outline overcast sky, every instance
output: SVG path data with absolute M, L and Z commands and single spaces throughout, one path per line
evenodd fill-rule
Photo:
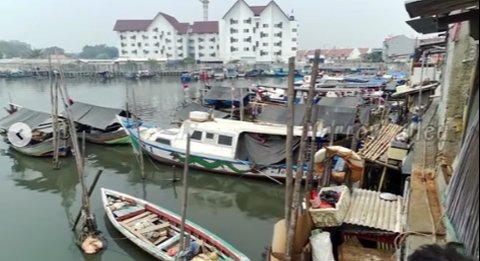
M 190 22 L 203 19 L 202 7 L 199 0 L 83 0 L 79 1 L 71 0 L 0 0 L 0 40 L 20 40 L 29 43 L 35 48 L 41 48 L 55 45 L 64 48 L 68 51 L 79 51 L 85 44 L 98 44 L 105 43 L 111 45 L 117 45 L 117 36 L 112 30 L 116 19 L 152 19 L 159 10 L 174 16 L 181 21 Z M 289 14 L 293 9 L 300 26 L 300 34 L 299 43 L 301 49 L 355 47 L 380 47 L 384 37 L 391 35 L 404 34 L 408 36 L 415 36 L 414 31 L 404 23 L 408 18 L 404 5 L 405 0 L 276 0 L 283 10 Z M 210 20 L 219 20 L 237 0 L 211 0 L 210 9 Z M 246 0 L 251 5 L 264 5 L 270 0 Z

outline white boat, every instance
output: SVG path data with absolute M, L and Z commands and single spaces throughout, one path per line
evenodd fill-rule
M 118 116 L 119 120 L 132 139 L 134 146 L 138 146 L 138 140 L 140 140 L 142 149 L 157 161 L 169 164 L 183 164 L 185 159 L 186 133 L 191 133 L 191 146 L 190 163 L 191 167 L 215 173 L 228 174 L 252 177 L 286 179 L 286 167 L 285 160 L 286 156 L 285 145 L 287 127 L 283 125 L 263 124 L 215 118 L 211 119 L 208 113 L 192 112 L 189 120 L 184 121 L 180 128 L 163 129 L 154 127 L 141 126 L 138 133 L 131 120 Z M 302 126 L 295 126 L 294 131 L 294 151 L 298 149 L 302 132 Z M 323 137 L 325 129 L 317 133 L 316 137 Z
M 190 235 L 191 244 L 190 249 L 193 253 L 189 253 L 187 259 L 177 259 L 176 255 L 171 253 L 173 251 L 178 253 L 178 245 L 180 241 L 180 235 L 181 217 L 168 210 L 152 204 L 146 201 L 126 194 L 111 190 L 102 188 L 101 191 L 103 206 L 107 216 L 114 227 L 128 239 L 157 259 L 164 261 L 187 260 L 202 260 L 206 261 L 210 260 L 237 261 L 249 261 L 251 260 L 235 248 L 217 236 L 207 230 L 192 222 L 188 221 L 185 224 L 186 235 Z

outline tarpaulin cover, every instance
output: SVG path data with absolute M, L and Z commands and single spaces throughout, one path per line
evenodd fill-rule
M 263 135 L 247 133 L 243 133 L 240 138 L 239 143 L 239 147 L 237 153 L 237 158 L 255 163 L 256 165 L 263 166 L 267 166 L 278 163 L 286 159 L 286 148 L 285 144 L 286 140 L 286 137 L 273 135 Z M 300 138 L 295 137 L 293 141 L 293 147 L 295 151 L 298 147 L 300 142 Z
M 93 105 L 80 102 L 74 102 L 71 108 L 73 118 L 76 123 L 78 123 L 102 130 L 106 130 L 109 126 L 116 122 L 116 115 L 120 115 L 125 110 L 121 109 L 110 108 Z M 67 116 L 66 112 L 63 112 L 62 115 Z
M 335 127 L 342 126 L 342 128 L 337 129 L 336 134 L 349 134 L 349 129 L 353 128 L 357 114 L 357 106 L 361 104 L 361 100 L 356 97 L 325 97 L 312 109 L 317 110 L 317 119 L 312 119 L 312 121 L 323 121 L 323 126 L 326 127 L 331 126 Z M 278 124 L 286 124 L 288 111 L 286 106 L 264 106 L 256 119 L 263 122 L 268 122 Z M 298 126 L 302 124 L 303 118 L 306 111 L 306 104 L 296 104 L 294 112 L 294 125 Z M 360 123 L 367 124 L 369 120 L 370 111 L 370 107 L 362 105 L 358 107 L 358 111 Z M 312 111 L 312 117 L 316 114 Z
M 51 122 L 50 114 L 42 112 L 32 110 L 24 108 L 19 108 L 16 112 L 5 117 L 0 120 L 0 128 L 4 130 L 8 130 L 8 128 L 12 125 L 20 122 L 25 124 L 29 126 L 33 130 L 39 127 L 40 125 Z
M 232 94 L 233 96 L 233 101 L 237 101 L 244 100 L 249 94 L 249 89 L 247 88 L 233 88 L 233 91 L 231 87 L 214 86 L 208 91 L 204 98 L 206 100 L 228 101 L 232 101 Z
M 189 116 L 190 112 L 195 111 L 209 112 L 212 109 L 207 107 L 202 106 L 196 103 L 192 103 L 178 110 L 175 115 L 175 119 L 178 120 L 185 120 L 189 118 Z M 215 110 L 213 110 L 213 116 L 216 118 L 225 118 L 229 116 L 229 114 L 221 111 Z

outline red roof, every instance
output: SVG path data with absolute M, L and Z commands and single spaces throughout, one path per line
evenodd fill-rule
M 330 49 L 327 54 L 325 54 L 326 57 L 333 58 L 340 58 L 349 57 L 354 50 L 353 48 L 345 48 L 341 49 Z
M 200 34 L 207 33 L 218 33 L 219 31 L 219 25 L 218 21 L 203 21 L 201 22 L 194 22 L 192 26 L 192 33 L 196 33 Z
M 189 23 L 181 23 L 174 17 L 164 13 L 160 12 L 154 19 L 148 20 L 117 20 L 114 27 L 114 31 L 122 32 L 129 31 L 145 31 L 158 16 L 163 16 L 179 33 L 184 34 L 188 33 Z
M 250 8 L 256 17 L 257 16 L 258 16 L 265 10 L 267 6 L 250 6 Z
M 122 32 L 129 31 L 142 31 L 146 30 L 149 26 L 151 24 L 152 20 L 117 20 L 114 27 L 114 31 Z
M 368 53 L 370 49 L 371 48 L 358 48 L 359 52 L 363 55 Z

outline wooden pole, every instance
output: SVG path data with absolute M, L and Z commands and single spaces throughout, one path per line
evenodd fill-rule
M 132 92 L 132 96 L 134 109 L 134 113 L 133 117 L 134 123 L 136 127 L 137 135 L 137 141 L 139 145 L 139 149 L 138 154 L 139 152 L 140 168 L 142 179 L 145 179 L 144 163 L 143 150 L 141 135 L 140 130 L 140 123 L 138 118 L 137 117 L 138 113 L 135 95 L 135 91 L 133 89 Z
M 90 197 L 93 193 L 95 187 L 100 177 L 103 172 L 103 170 L 98 170 L 98 171 L 94 179 L 92 184 L 89 189 L 88 193 L 88 197 Z M 73 225 L 72 230 L 72 231 L 75 230 L 76 227 L 81 217 L 82 209 L 78 212 L 78 213 Z
M 49 55 L 49 74 L 50 88 L 51 108 L 53 133 L 53 168 L 58 170 L 59 166 L 59 146 L 57 137 L 58 135 L 58 85 L 58 81 L 57 77 L 53 78 L 53 69 L 51 61 L 51 57 Z
M 244 121 L 244 105 L 243 88 L 240 88 L 240 120 L 243 121 Z
M 184 191 L 183 195 L 182 214 L 180 234 L 180 249 L 179 254 L 182 255 L 185 253 L 185 226 L 187 214 L 188 196 L 188 175 L 189 169 L 190 147 L 190 122 L 183 122 L 188 126 L 185 126 L 186 136 L 186 149 L 184 165 L 183 178 L 183 191 Z M 179 260 L 179 256 L 177 256 L 177 260 Z
M 287 239 L 287 249 L 286 260 L 289 261 L 293 253 L 293 242 L 296 228 L 297 224 L 297 216 L 298 212 L 301 202 L 301 197 L 300 192 L 302 179 L 304 175 L 304 169 L 308 128 L 311 123 L 312 115 L 313 101 L 315 85 L 317 79 L 320 54 L 320 50 L 316 50 L 315 55 L 314 62 L 311 79 L 307 101 L 306 107 L 306 111 L 303 120 L 303 125 L 301 141 L 300 146 L 300 151 L 299 158 L 297 164 L 293 194 L 293 201 L 288 230 Z
M 286 175 L 285 198 L 285 218 L 287 226 L 288 226 L 290 218 L 293 192 L 293 138 L 294 128 L 293 130 L 294 122 L 294 94 L 295 96 L 294 83 L 295 57 L 291 57 L 289 60 L 288 90 L 288 94 L 287 106 L 288 110 L 287 119 L 287 128 L 286 151 Z
M 315 106 L 313 117 L 314 121 L 312 125 L 312 134 L 310 147 L 311 149 L 310 159 L 306 182 L 305 187 L 306 198 L 308 198 L 309 193 L 312 188 L 313 184 L 313 179 L 314 167 L 315 163 L 314 160 L 315 154 L 318 148 L 317 147 L 317 143 L 316 141 L 318 129 L 317 123 L 318 111 L 319 110 L 318 106 Z M 310 203 L 307 199 L 307 205 L 311 204 Z

